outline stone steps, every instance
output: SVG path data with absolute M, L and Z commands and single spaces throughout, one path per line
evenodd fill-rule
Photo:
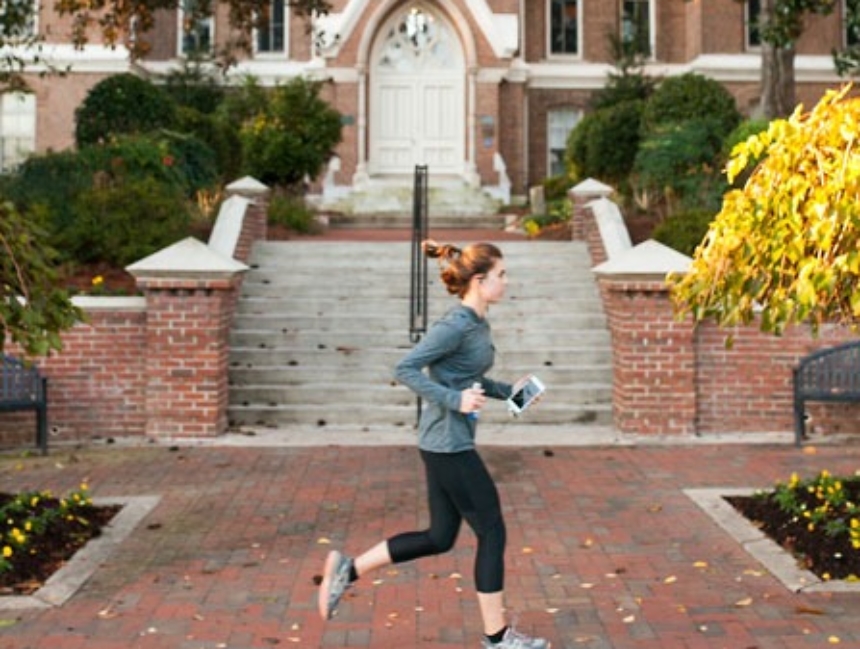
M 393 367 L 413 346 L 408 333 L 410 246 L 402 242 L 299 241 L 261 242 L 253 250 L 231 334 L 229 420 L 234 428 L 305 426 L 413 426 L 416 418 L 416 396 L 393 380 Z M 611 343 L 584 245 L 573 242 L 500 242 L 510 277 L 506 300 L 494 306 L 489 316 L 497 349 L 496 365 L 490 376 L 511 382 L 530 371 L 540 375 L 549 388 L 541 405 L 525 415 L 529 425 L 606 425 L 611 423 Z M 439 280 L 436 264 L 431 260 L 427 267 L 430 278 L 428 318 L 431 323 L 457 302 L 445 292 Z M 483 422 L 504 423 L 511 419 L 502 401 L 491 401 L 480 415 Z

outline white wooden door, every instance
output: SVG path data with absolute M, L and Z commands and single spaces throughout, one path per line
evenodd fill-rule
M 428 164 L 432 174 L 458 174 L 463 172 L 465 155 L 464 128 L 465 104 L 464 95 L 465 71 L 461 45 L 448 24 L 424 9 L 412 7 L 384 27 L 374 51 L 370 98 L 369 169 L 372 174 L 412 174 L 415 164 Z

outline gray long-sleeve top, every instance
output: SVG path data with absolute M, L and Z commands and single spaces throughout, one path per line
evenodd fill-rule
M 479 381 L 488 398 L 505 399 L 511 394 L 512 385 L 495 381 L 484 376 L 492 367 L 495 353 L 489 323 L 469 307 L 461 304 L 451 310 L 430 328 L 425 337 L 396 365 L 395 378 L 421 397 L 425 402 L 419 425 L 419 446 L 422 450 L 440 453 L 454 453 L 475 448 L 476 422 L 459 411 L 462 391 Z

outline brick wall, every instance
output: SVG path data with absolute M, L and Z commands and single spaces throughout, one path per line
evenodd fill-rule
M 800 359 L 815 350 L 856 338 L 856 333 L 837 325 L 824 326 L 815 337 L 807 326 L 794 326 L 778 337 L 761 331 L 758 322 L 728 330 L 719 328 L 711 321 L 694 325 L 691 319 L 677 320 L 663 275 L 626 273 L 622 276 L 600 275 L 599 286 L 611 334 L 613 350 L 613 408 L 615 425 L 621 433 L 645 434 L 790 433 L 794 430 L 793 415 L 792 371 Z M 860 404 L 811 404 L 808 409 L 811 431 L 822 435 L 860 432 Z M 581 188 L 572 190 L 576 209 L 573 217 L 584 220 L 574 232 L 590 241 L 590 252 L 595 265 L 607 257 L 594 235 L 597 227 L 587 219 L 589 198 Z M 598 183 L 591 198 L 601 195 Z M 729 334 L 733 344 L 726 345 Z
M 168 436 L 213 436 L 225 431 L 227 400 L 228 337 L 242 274 L 221 272 L 195 279 L 155 275 L 137 282 L 145 294 L 141 297 L 75 299 L 86 314 L 86 320 L 63 334 L 63 351 L 36 361 L 49 381 L 49 444 L 86 439 L 151 435 Z M 233 256 L 246 259 L 254 240 L 265 235 L 267 194 L 258 185 L 249 197 L 253 201 L 245 213 Z M 35 419 L 33 413 L 3 413 L 0 417 L 0 446 L 35 446 Z M 7 342 L 5 352 L 15 355 L 19 350 Z M 232 193 L 241 193 L 234 183 Z

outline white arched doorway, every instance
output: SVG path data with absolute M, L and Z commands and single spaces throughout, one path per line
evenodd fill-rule
M 368 100 L 369 130 L 368 171 L 373 176 L 412 174 L 416 164 L 427 164 L 434 175 L 462 175 L 465 169 L 465 65 L 463 49 L 455 31 L 446 20 L 423 4 L 407 4 L 384 23 L 378 33 L 369 59 L 370 89 Z

